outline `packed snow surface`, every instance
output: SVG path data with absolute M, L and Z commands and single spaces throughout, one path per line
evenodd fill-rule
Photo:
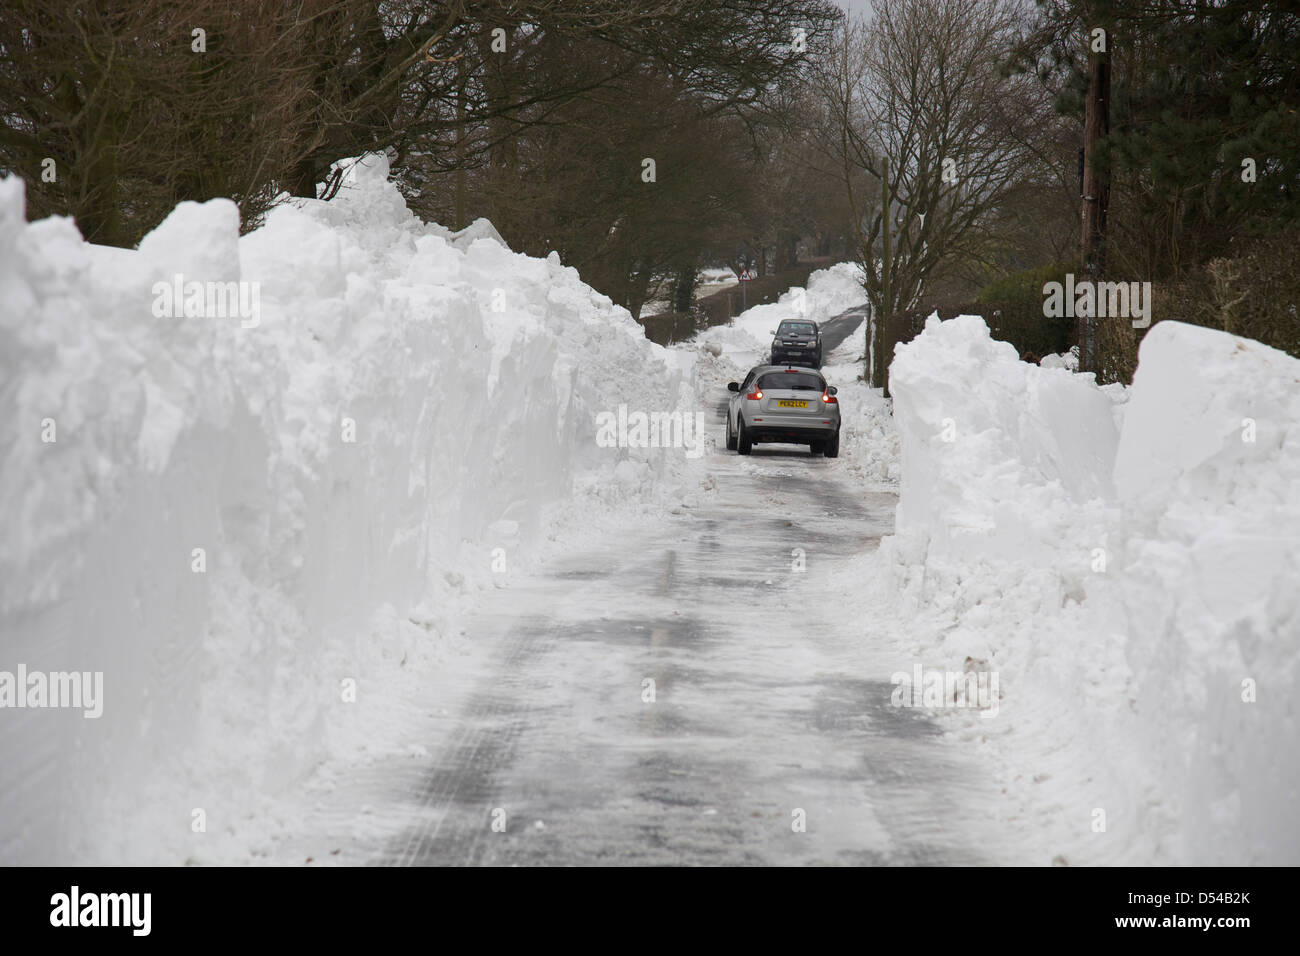
M 393 689 L 436 664 L 462 598 L 508 578 L 543 543 L 555 508 L 580 499 L 587 510 L 654 497 L 668 459 L 641 448 L 602 449 L 593 441 L 595 417 L 625 397 L 650 410 L 678 408 L 686 395 L 680 357 L 647 341 L 640 326 L 558 261 L 513 254 L 484 220 L 458 234 L 418 222 L 407 210 L 380 155 L 353 165 L 337 198 L 278 206 L 260 228 L 240 237 L 237 209 L 229 200 L 182 204 L 133 251 L 88 245 L 67 218 L 24 223 L 22 181 L 0 180 L 0 514 L 0 670 L 103 672 L 103 716 L 87 719 L 79 709 L 0 711 L 0 860 L 9 863 L 183 862 L 203 810 L 208 848 L 248 824 L 259 807 L 290 791 L 328 754 L 384 746 L 369 721 Z M 174 315 L 156 304 L 178 275 L 183 283 L 241 282 L 258 291 L 258 315 Z
M 0 861 L 7 863 L 182 863 L 272 859 L 277 835 L 298 825 L 304 780 L 320 788 L 365 761 L 421 751 L 418 722 L 457 700 L 464 609 L 535 565 L 566 529 L 656 516 L 712 492 L 708 458 L 600 442 L 597 423 L 620 410 L 717 416 L 726 383 L 766 360 L 775 323 L 798 316 L 824 322 L 864 301 L 859 269 L 846 263 L 812 274 L 808 285 L 668 350 L 649 343 L 635 321 L 558 261 L 513 254 L 484 219 L 457 233 L 415 220 L 388 179 L 387 161 L 375 155 L 351 165 L 335 199 L 286 202 L 243 237 L 232 202 L 183 203 L 133 251 L 87 245 L 68 219 L 25 223 L 21 181 L 0 181 L 0 695 L 5 672 L 103 672 L 101 710 L 11 706 L 0 712 Z M 948 744 L 980 753 L 1005 800 L 989 828 L 1037 848 L 1027 863 L 1300 863 L 1300 733 L 1293 690 L 1300 672 L 1300 361 L 1246 339 L 1166 320 L 1146 333 L 1134 385 L 1099 387 L 1064 355 L 1028 366 L 976 316 L 938 322 L 895 352 L 891 402 L 863 383 L 861 327 L 825 359 L 844 414 L 840 460 L 825 463 L 872 492 L 899 490 L 896 530 L 876 552 L 834 568 L 842 627 L 862 635 L 862 678 L 878 684 L 914 666 L 1000 674 L 997 714 L 941 708 Z M 190 283 L 235 290 L 235 313 L 175 293 Z
M 898 616 L 891 620 L 901 650 L 936 666 L 1000 671 L 1003 700 L 997 720 L 964 715 L 957 730 L 985 748 L 1010 797 L 1008 820 L 1045 828 L 1057 862 L 1294 863 L 1300 861 L 1300 826 L 1292 809 L 1300 786 L 1300 726 L 1294 692 L 1300 673 L 1300 361 L 1248 339 L 1172 321 L 1156 324 L 1143 340 L 1132 388 L 1097 387 L 1091 376 L 1021 363 L 1010 345 L 992 341 L 982 318 L 964 316 L 946 322 L 930 319 L 922 336 L 898 348 L 890 373 L 903 460 L 897 531 L 870 560 L 868 589 Z

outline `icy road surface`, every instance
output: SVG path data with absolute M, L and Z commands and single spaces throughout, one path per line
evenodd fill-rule
M 988 857 L 965 842 L 968 787 L 979 768 L 961 765 L 934 740 L 938 728 L 912 710 L 890 707 L 889 673 L 868 679 L 853 634 L 836 622 L 835 595 L 823 588 L 821 568 L 874 545 L 892 522 L 894 496 L 856 494 L 835 479 L 834 462 L 785 446 L 768 446 L 747 460 L 719 452 L 710 463 L 719 484 L 718 506 L 706 512 L 669 515 L 658 530 L 630 535 L 603 550 L 572 556 L 546 578 L 536 580 L 485 626 L 496 633 L 498 667 L 464 707 L 456 737 L 395 800 L 410 824 L 377 852 L 373 862 L 417 865 L 508 864 L 789 864 L 978 863 Z M 806 550 L 806 572 L 791 571 L 795 547 Z M 493 832 L 493 810 L 504 811 L 505 832 Z M 806 832 L 794 832 L 800 809 L 806 818 Z M 652 679 L 654 702 L 642 700 Z
M 899 662 L 862 644 L 861 629 L 846 621 L 826 577 L 839 561 L 873 548 L 892 527 L 895 496 L 865 492 L 837 474 L 838 461 L 810 456 L 803 446 L 758 446 L 748 460 L 718 447 L 699 462 L 717 481 L 706 510 L 683 508 L 628 527 L 601 546 L 566 555 L 543 575 L 514 583 L 471 627 L 472 640 L 485 649 L 477 681 L 467 689 L 429 688 L 448 713 L 426 759 L 371 765 L 333 795 L 309 845 L 298 845 L 317 862 L 417 865 L 752 864 L 965 864 L 1002 862 L 999 849 L 976 836 L 990 785 L 978 765 L 941 741 L 937 725 L 917 711 L 891 706 L 889 676 Z M 716 429 L 721 436 L 724 394 L 719 390 Z
M 823 342 L 823 355 L 828 358 L 854 331 L 861 337 L 865 332 L 862 326 L 867 313 L 867 307 L 863 306 L 845 312 L 821 324 L 820 329 Z

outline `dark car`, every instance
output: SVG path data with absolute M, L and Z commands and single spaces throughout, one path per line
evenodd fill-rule
M 771 349 L 771 365 L 801 365 L 817 368 L 822 366 L 822 341 L 817 323 L 810 320 L 783 320 L 775 331 Z
M 754 444 L 765 442 L 807 444 L 812 454 L 820 453 L 829 458 L 838 457 L 841 419 L 836 387 L 828 385 L 819 371 L 803 367 L 782 367 L 760 366 L 751 370 L 742 382 L 727 384 L 731 395 L 728 407 L 726 440 L 728 449 L 736 450 L 741 455 L 749 455 Z

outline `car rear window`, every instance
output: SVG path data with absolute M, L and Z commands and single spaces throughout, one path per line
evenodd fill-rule
M 793 333 L 810 334 L 814 331 L 811 323 L 782 323 L 779 327 L 779 332 L 783 334 Z
M 784 389 L 815 390 L 819 392 L 824 390 L 824 381 L 819 376 L 806 372 L 781 371 L 765 373 L 758 378 L 758 385 L 760 389 Z

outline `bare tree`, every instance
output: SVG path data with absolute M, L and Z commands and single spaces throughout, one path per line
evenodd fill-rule
M 78 4 L 48 0 L 10 0 L 0 10 L 0 167 L 25 176 L 30 215 L 71 214 L 87 239 L 104 244 L 133 245 L 180 200 L 203 200 L 219 196 L 235 198 L 246 220 L 253 220 L 275 200 L 274 177 L 293 162 L 312 125 L 308 76 L 295 52 L 302 29 L 293 12 L 276 7 L 237 9 L 218 0 L 196 0 L 182 8 L 162 0 L 144 0 L 136 4 Z
M 692 94 L 705 112 L 759 112 L 772 89 L 806 66 L 807 56 L 790 50 L 795 29 L 817 36 L 839 15 L 830 0 L 359 0 L 299 0 L 289 5 L 242 5 L 203 0 L 181 6 L 162 0 L 94 5 L 61 0 L 9 0 L 0 7 L 0 167 L 25 175 L 34 214 L 71 213 L 94 241 L 131 245 L 179 200 L 232 196 L 252 219 L 281 192 L 314 197 L 336 160 L 388 147 L 455 175 L 456 223 L 467 218 L 469 174 L 484 166 L 506 186 L 517 173 L 520 131 L 554 122 L 557 107 L 617 90 L 649 67 Z M 54 159 L 58 179 L 42 179 L 47 159 Z M 563 69 L 565 55 L 582 57 L 581 69 Z
M 827 32 L 840 15 L 831 0 L 405 0 L 382 4 L 369 0 L 374 11 L 361 21 L 374 24 L 362 31 L 353 20 L 324 26 L 317 74 L 324 109 L 317 141 L 292 178 L 296 195 L 310 195 L 333 161 L 370 149 L 393 147 L 403 154 L 416 150 L 444 172 L 489 166 L 508 180 L 515 136 L 532 125 L 549 123 L 556 108 L 618 87 L 646 65 L 663 71 L 705 99 L 712 110 L 762 110 L 773 88 L 805 68 L 809 54 L 791 51 L 797 30 L 805 32 L 809 42 Z M 537 70 L 545 61 L 565 52 L 576 57 L 571 71 Z
M 1001 205 L 1035 161 L 1032 141 L 1050 117 L 1050 105 L 1042 91 L 1024 77 L 1007 75 L 1002 64 L 1019 33 L 1015 0 L 876 0 L 870 21 L 847 21 L 827 62 L 823 84 L 837 129 L 832 145 L 837 151 L 874 321 L 869 370 L 872 382 L 886 389 L 889 343 L 885 338 L 889 317 L 916 304 L 931 273 L 942 262 L 980 255 L 989 231 L 997 227 Z M 880 196 L 862 195 L 862 170 Z

